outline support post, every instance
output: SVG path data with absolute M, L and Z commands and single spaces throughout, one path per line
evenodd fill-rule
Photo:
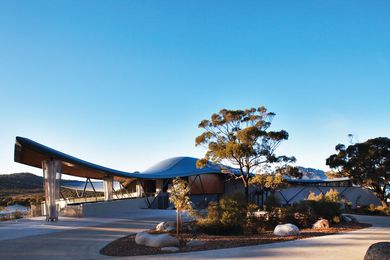
M 50 159 L 42 161 L 42 165 L 44 181 L 45 199 L 46 217 L 46 221 L 58 221 L 58 213 L 57 211 L 56 200 L 59 199 L 60 193 L 61 168 L 61 162 L 57 160 Z
M 111 176 L 109 176 L 104 179 L 104 199 L 105 201 L 109 201 L 113 199 L 113 177 Z
M 164 180 L 162 179 L 157 179 L 156 182 L 156 190 L 155 192 L 156 196 L 161 192 L 162 192 L 164 185 Z

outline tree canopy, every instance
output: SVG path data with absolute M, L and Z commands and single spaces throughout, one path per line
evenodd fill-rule
M 381 201 L 384 206 L 388 206 L 387 199 L 390 195 L 386 191 L 390 186 L 390 139 L 385 137 L 379 137 L 367 140 L 366 142 L 353 144 L 347 147 L 342 144 L 337 145 L 335 148 L 337 152 L 326 159 L 326 164 L 330 166 L 331 168 L 336 169 L 344 176 L 351 178 L 354 184 L 361 185 L 372 190 Z
M 204 120 L 200 122 L 199 127 L 205 131 L 195 139 L 196 146 L 203 145 L 208 149 L 203 159 L 197 161 L 197 167 L 203 167 L 210 161 L 219 164 L 226 164 L 238 168 L 240 172 L 239 176 L 235 176 L 242 179 L 245 189 L 245 193 L 248 200 L 248 192 L 249 180 L 252 172 L 258 168 L 266 164 L 278 163 L 295 161 L 295 157 L 279 156 L 275 155 L 275 151 L 281 142 L 288 139 L 288 134 L 285 130 L 273 131 L 269 130 L 272 120 L 275 115 L 273 112 L 269 112 L 265 107 L 261 107 L 242 110 L 235 110 L 221 109 L 219 113 L 213 114 L 209 120 Z M 231 173 L 229 168 L 222 169 L 227 173 Z
M 250 183 L 254 185 L 262 190 L 270 191 L 274 192 L 277 189 L 281 187 L 285 184 L 285 182 L 282 175 L 278 173 L 276 174 L 256 174 L 252 179 L 251 177 Z

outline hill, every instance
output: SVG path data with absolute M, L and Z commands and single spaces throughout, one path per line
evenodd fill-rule
M 43 190 L 43 178 L 39 176 L 29 173 L 15 173 L 13 174 L 4 174 L 0 175 L 0 190 L 13 190 L 15 189 L 20 190 L 24 190 L 39 189 Z
M 12 174 L 0 174 L 0 207 L 3 206 L 12 205 L 16 203 L 22 205 L 28 206 L 31 202 L 38 203 L 44 199 L 43 181 L 43 177 L 39 176 L 29 173 L 16 173 Z M 75 191 L 64 188 L 61 188 L 61 193 L 66 197 L 76 197 Z M 65 184 L 69 182 L 74 185 L 78 183 L 80 185 L 85 182 L 74 180 L 61 180 L 62 184 Z M 92 196 L 95 195 L 91 192 L 86 192 L 86 196 Z
M 323 180 L 328 178 L 325 172 L 322 170 L 311 168 L 307 168 L 299 166 L 298 165 L 298 169 L 302 172 L 302 178 L 300 179 L 308 179 Z

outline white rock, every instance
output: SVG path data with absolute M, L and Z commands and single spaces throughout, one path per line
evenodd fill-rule
M 148 236 L 149 234 L 145 232 L 138 232 L 135 237 L 135 240 L 136 244 L 143 245 L 145 245 L 148 238 Z
M 201 246 L 205 244 L 205 242 L 203 241 L 198 240 L 194 239 L 193 239 L 188 242 L 186 244 L 187 247 L 192 247 Z
M 158 231 L 167 232 L 173 231 L 176 230 L 175 222 L 171 221 L 165 221 L 167 222 L 162 222 L 157 225 L 155 229 Z
M 292 224 L 283 224 L 281 225 L 277 225 L 274 230 L 273 234 L 279 236 L 283 236 L 298 235 L 299 233 L 299 228 L 296 226 Z
M 325 219 L 321 219 L 319 220 L 315 223 L 314 223 L 312 228 L 315 229 L 319 229 L 328 228 L 330 227 L 329 222 L 329 221 Z
M 144 232 L 138 232 L 135 238 L 135 242 L 140 245 L 143 245 L 151 247 L 167 247 L 176 246 L 180 245 L 178 239 L 168 234 L 150 234 L 144 231 Z
M 161 248 L 161 251 L 166 252 L 175 252 L 179 251 L 179 248 L 177 247 L 165 247 Z

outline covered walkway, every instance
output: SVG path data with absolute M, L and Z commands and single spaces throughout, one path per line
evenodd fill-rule
M 191 186 L 191 194 L 202 194 L 204 198 L 206 193 L 214 193 L 219 194 L 224 192 L 224 179 L 221 175 L 222 171 L 228 171 L 233 174 L 238 174 L 237 170 L 226 166 L 209 163 L 204 168 L 196 168 L 196 158 L 188 157 L 176 157 L 164 160 L 143 172 L 128 172 L 117 170 L 102 166 L 77 158 L 23 137 L 16 137 L 14 158 L 15 162 L 24 164 L 43 169 L 46 209 L 46 220 L 53 221 L 58 220 L 58 211 L 56 203 L 60 196 L 60 192 L 61 174 L 87 178 L 81 194 L 84 194 L 89 185 L 96 194 L 97 190 L 90 179 L 98 179 L 103 180 L 104 201 L 108 201 L 113 200 L 115 194 L 118 199 L 118 187 L 114 189 L 115 183 L 120 185 L 120 191 L 124 191 L 130 195 L 125 198 L 134 197 L 145 197 L 148 207 L 152 207 L 154 204 L 164 204 L 165 208 L 169 206 L 166 200 L 156 202 L 156 198 L 167 189 L 170 180 L 177 177 L 184 178 L 188 178 L 189 185 Z M 135 180 L 140 184 L 135 186 L 130 186 Z M 127 187 L 130 187 L 134 191 L 128 192 Z M 155 197 L 150 202 L 148 197 Z

